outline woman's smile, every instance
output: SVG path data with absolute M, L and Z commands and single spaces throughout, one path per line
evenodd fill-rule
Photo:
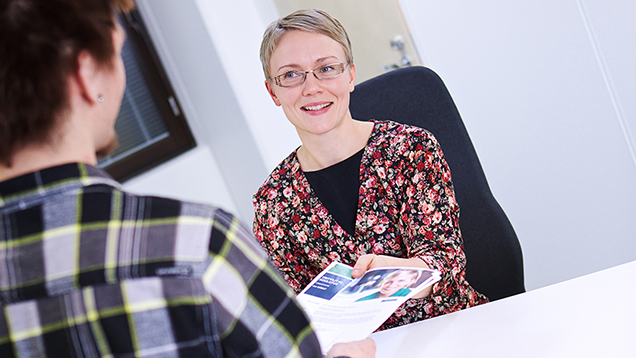
M 300 108 L 304 111 L 309 113 L 313 115 L 317 115 L 325 113 L 333 103 L 334 102 L 325 102 L 327 103 L 313 104 L 309 104 L 302 107 Z

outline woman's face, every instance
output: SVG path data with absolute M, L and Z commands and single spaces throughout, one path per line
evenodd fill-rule
M 343 123 L 345 119 L 351 118 L 349 111 L 349 94 L 354 89 L 355 69 L 354 65 L 349 65 L 341 75 L 335 78 L 319 80 L 312 73 L 308 73 L 304 83 L 294 87 L 279 87 L 270 81 L 266 81 L 266 86 L 272 98 L 277 106 L 282 106 L 287 118 L 295 127 L 302 139 L 309 135 L 320 135 L 329 132 Z M 277 76 L 293 70 L 308 71 L 318 67 L 335 63 L 346 62 L 346 56 L 343 48 L 339 43 L 324 35 L 305 31 L 293 30 L 284 35 L 272 55 L 270 61 L 270 68 L 271 76 Z
M 381 283 L 380 288 L 380 296 L 384 297 L 388 297 L 394 294 L 401 289 L 409 286 L 413 283 L 413 279 L 411 274 L 398 274 L 398 275 L 388 278 Z

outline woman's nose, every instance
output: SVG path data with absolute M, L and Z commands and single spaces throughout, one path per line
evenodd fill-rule
M 320 92 L 321 91 L 321 87 L 320 80 L 313 73 L 308 73 L 306 74 L 306 78 L 303 84 L 302 83 L 303 89 L 303 95 L 307 96 L 312 95 L 313 95 Z

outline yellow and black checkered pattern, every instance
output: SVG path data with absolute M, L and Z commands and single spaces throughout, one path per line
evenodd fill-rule
M 0 357 L 262 357 L 321 357 L 318 342 L 306 317 L 294 299 L 294 295 L 268 261 L 248 229 L 229 213 L 211 206 L 127 193 L 114 181 L 99 169 L 84 164 L 69 164 L 43 170 L 0 183 L 0 328 Z

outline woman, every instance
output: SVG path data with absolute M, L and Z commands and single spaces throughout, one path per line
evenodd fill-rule
M 430 133 L 422 129 L 387 121 L 355 121 L 349 111 L 349 95 L 353 91 L 356 71 L 348 35 L 339 22 L 322 10 L 302 10 L 276 21 L 266 29 L 261 47 L 261 59 L 266 78 L 265 85 L 275 104 L 282 107 L 289 121 L 295 126 L 302 144 L 277 166 L 254 196 L 255 214 L 254 228 L 255 234 L 292 288 L 299 292 L 334 259 L 354 266 L 353 277 L 359 277 L 368 269 L 378 267 L 422 267 L 438 269 L 442 274 L 442 280 L 405 303 L 402 315 L 390 317 L 380 329 L 385 329 L 465 308 L 488 301 L 485 297 L 473 290 L 464 278 L 465 260 L 458 223 L 458 211 L 449 170 L 438 143 Z

